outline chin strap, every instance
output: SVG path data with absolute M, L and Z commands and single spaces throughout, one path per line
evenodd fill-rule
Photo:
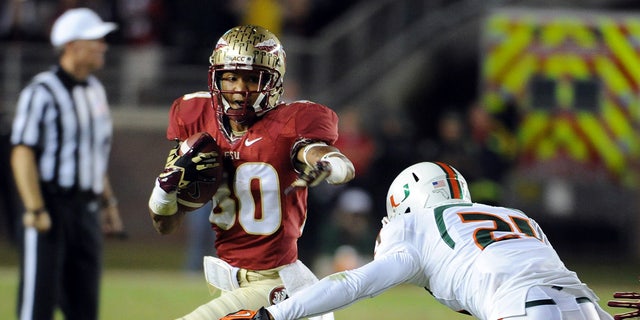
M 263 93 L 260 93 L 251 107 L 257 116 L 261 116 L 265 112 L 269 109 L 267 108 L 263 108 L 261 105 L 262 101 L 264 100 L 267 95 Z M 223 109 L 225 114 L 231 109 L 233 110 L 230 104 L 222 94 L 220 94 L 220 97 L 223 105 Z

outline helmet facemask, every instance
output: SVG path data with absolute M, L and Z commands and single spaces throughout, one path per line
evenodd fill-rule
M 275 94 L 274 91 L 278 84 L 280 76 L 262 68 L 256 68 L 250 69 L 247 71 L 255 71 L 258 85 L 256 90 L 223 90 L 221 83 L 222 77 L 227 72 L 242 72 L 247 70 L 238 68 L 231 70 L 226 68 L 218 69 L 212 66 L 210 69 L 210 89 L 214 98 L 219 99 L 217 101 L 225 115 L 241 124 L 248 124 L 254 120 L 256 116 L 260 116 L 270 109 L 274 107 L 269 104 L 270 98 Z M 224 94 L 233 94 L 242 96 L 234 101 L 228 101 Z M 232 103 L 240 104 L 240 108 L 231 108 Z
M 242 124 L 251 124 L 255 119 L 276 106 L 283 91 L 283 79 L 285 71 L 285 54 L 279 40 L 270 32 L 262 27 L 247 25 L 231 29 L 220 38 L 210 58 L 209 79 L 209 88 L 219 112 Z M 258 89 L 254 91 L 223 91 L 220 85 L 221 76 L 226 72 L 245 72 L 253 70 L 258 78 Z M 243 95 L 241 101 L 227 101 L 223 95 L 232 93 Z M 241 108 L 235 110 L 230 106 L 235 102 L 240 102 Z M 250 99 L 257 94 L 254 102 Z

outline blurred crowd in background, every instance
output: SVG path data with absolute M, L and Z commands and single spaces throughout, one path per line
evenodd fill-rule
M 413 91 L 395 102 L 398 106 L 382 108 L 352 103 L 329 105 L 340 115 L 340 137 L 336 144 L 355 164 L 357 178 L 347 185 L 339 187 L 322 185 L 310 190 L 310 212 L 301 243 L 301 260 L 308 261 L 322 274 L 356 266 L 370 260 L 380 219 L 385 215 L 384 199 L 389 185 L 398 172 L 415 162 L 441 160 L 464 172 L 475 201 L 499 205 L 511 204 L 505 196 L 513 170 L 518 164 L 517 128 L 523 112 L 514 100 L 498 113 L 489 113 L 478 94 L 480 77 L 480 52 L 476 45 L 479 39 L 474 39 L 470 50 L 460 50 L 459 43 L 447 43 L 431 54 L 435 63 L 431 64 L 430 74 L 421 79 L 413 79 Z M 109 44 L 115 47 L 143 48 L 141 56 L 145 63 L 154 63 L 154 56 L 168 46 L 178 51 L 164 64 L 201 65 L 198 91 L 206 88 L 206 68 L 212 47 L 219 36 L 231 26 L 250 22 L 261 25 L 283 37 L 286 50 L 287 36 L 314 39 L 339 16 L 367 1 L 299 0 L 120 0 L 116 1 L 28 0 L 8 0 L 3 2 L 0 14 L 0 45 L 10 43 L 47 43 L 50 23 L 65 9 L 80 6 L 91 7 L 107 21 L 116 21 L 120 26 L 119 31 L 109 36 Z M 565 239 L 570 247 L 575 234 L 599 224 L 603 229 L 594 229 L 594 234 L 606 230 L 608 237 L 591 237 L 591 241 L 605 244 L 629 240 L 619 230 L 595 220 L 558 220 L 545 226 L 544 216 L 526 212 L 535 219 L 541 218 L 542 225 L 560 247 Z M 213 239 L 197 226 L 207 226 L 207 215 L 203 214 L 199 221 L 187 227 L 193 235 L 203 235 L 188 243 L 197 259 L 187 260 L 187 268 L 197 270 L 201 266 L 198 252 L 212 253 L 205 245 Z M 19 214 L 21 209 L 11 201 L 11 195 L 4 192 L 0 210 L 5 218 L 1 224 L 12 238 L 12 212 Z M 633 9 L 634 1 L 596 1 L 604 10 Z M 292 78 L 285 86 L 285 98 L 292 100 L 298 97 L 297 90 L 306 85 Z M 0 126 L 3 137 L 1 167 L 7 167 L 8 146 L 5 140 L 6 126 Z M 423 8 L 450 5 L 445 1 L 424 1 Z M 2 190 L 10 190 L 10 177 L 3 175 Z M 569 230 L 565 227 L 583 222 L 583 230 Z M 10 114 L 12 105 L 0 106 L 0 111 Z M 139 203 L 145 204 L 148 195 L 141 193 Z M 387 70 L 379 70 L 378 76 L 384 77 Z M 561 195 L 566 186 L 561 185 L 557 194 Z M 167 111 L 170 104 L 169 100 L 163 103 Z M 293 61 L 293 67 L 305 61 Z M 466 37 L 452 40 L 462 42 Z M 567 200 L 559 195 L 559 202 Z M 179 76 L 175 73 L 163 77 Z M 165 138 L 157 135 L 153 140 Z
M 183 51 L 176 63 L 188 63 L 203 64 L 203 58 L 210 53 L 212 43 L 231 26 L 252 22 L 263 26 L 278 35 L 293 34 L 306 37 L 312 37 L 341 13 L 355 5 L 359 1 L 295 0 L 212 0 L 208 1 L 190 0 L 179 1 L 165 0 L 119 0 L 115 1 L 97 0 L 8 0 L 3 2 L 0 20 L 0 39 L 6 41 L 47 42 L 51 24 L 59 14 L 69 8 L 78 7 L 89 7 L 106 20 L 118 23 L 121 28 L 108 40 L 115 45 L 143 46 L 148 45 L 177 46 Z

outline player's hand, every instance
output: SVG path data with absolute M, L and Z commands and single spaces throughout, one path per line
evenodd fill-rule
M 262 307 L 256 311 L 246 310 L 240 310 L 234 313 L 231 313 L 220 319 L 221 320 L 271 320 L 273 319 L 266 309 Z
M 176 166 L 170 166 L 165 168 L 161 174 L 157 178 L 160 188 L 167 193 L 173 193 L 177 191 L 182 180 L 184 173 L 184 169 Z
M 179 188 L 185 188 L 190 183 L 194 181 L 207 182 L 216 182 L 216 178 L 200 173 L 208 169 L 214 168 L 219 165 L 218 160 L 219 155 L 216 151 L 204 152 L 199 152 L 198 140 L 193 148 L 177 158 L 173 166 L 180 168 L 184 168 L 184 172 Z
M 614 315 L 614 319 L 616 320 L 632 318 L 640 317 L 640 300 L 640 293 L 632 292 L 615 292 L 613 297 L 617 299 L 637 299 L 635 300 L 610 300 L 607 305 L 610 307 L 636 309 L 631 311 L 624 313 Z
M 287 194 L 295 188 L 300 187 L 313 187 L 317 185 L 325 179 L 331 174 L 331 165 L 326 161 L 318 161 L 314 167 L 306 166 L 303 172 L 301 172 L 296 180 L 285 190 L 285 194 Z
M 217 151 L 201 152 L 208 142 L 206 139 L 199 139 L 192 144 L 194 145 L 181 155 L 179 154 L 180 144 L 171 149 L 167 158 L 163 175 L 175 174 L 176 171 L 181 171 L 181 176 L 178 185 L 178 189 L 185 189 L 192 181 L 210 182 L 214 182 L 216 178 L 201 174 L 202 171 L 219 166 L 218 159 L 219 155 Z

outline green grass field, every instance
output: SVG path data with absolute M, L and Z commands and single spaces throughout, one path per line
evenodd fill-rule
M 105 258 L 106 269 L 103 280 L 100 319 L 105 320 L 140 319 L 174 319 L 189 312 L 197 306 L 207 301 L 209 294 L 203 276 L 184 273 L 180 269 L 182 260 L 180 244 L 172 245 L 160 244 L 151 248 L 147 245 L 138 245 L 128 242 L 108 242 Z M 424 289 L 410 286 L 400 286 L 372 299 L 365 299 L 349 307 L 336 312 L 336 319 L 442 319 L 455 320 L 472 318 L 451 311 L 436 302 Z M 568 267 L 578 273 L 583 281 L 589 284 L 601 298 L 600 304 L 609 312 L 617 312 L 605 306 L 614 291 L 636 291 L 640 288 L 637 281 L 640 270 L 639 265 L 621 265 L 608 259 L 604 261 L 595 261 L 575 263 L 567 263 Z M 0 319 L 15 319 L 14 315 L 18 273 L 15 263 L 17 259 L 14 250 L 0 245 Z

